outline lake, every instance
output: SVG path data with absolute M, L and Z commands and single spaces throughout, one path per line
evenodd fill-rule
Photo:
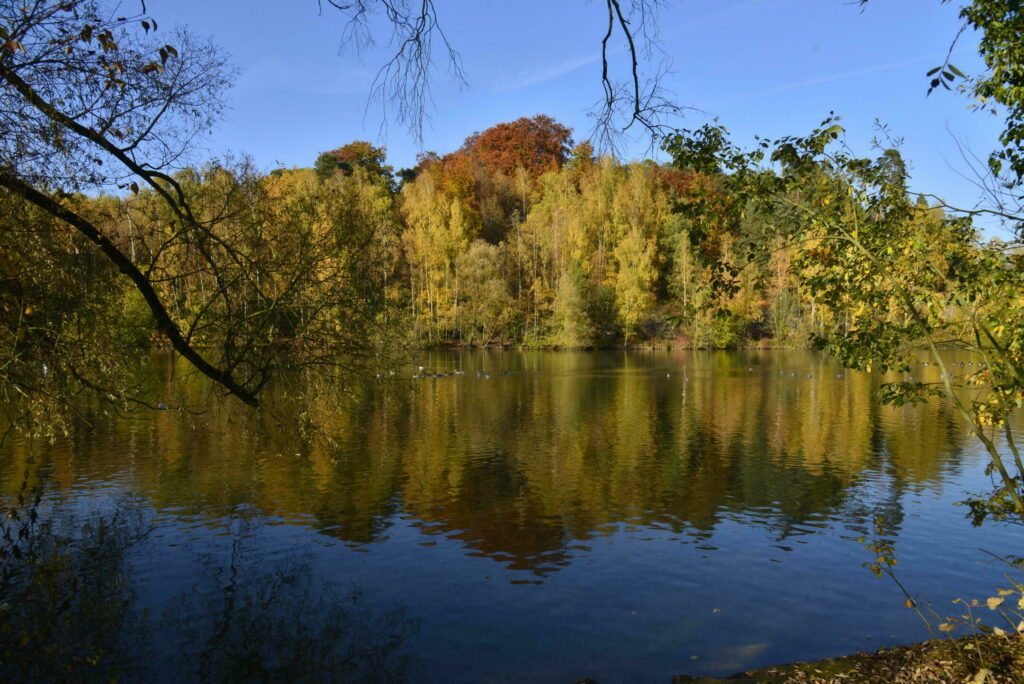
M 984 598 L 1005 584 L 1003 566 L 981 551 L 1019 552 L 1019 531 L 995 525 L 973 528 L 956 502 L 989 486 L 984 454 L 950 406 L 937 399 L 917 407 L 883 407 L 873 398 L 881 377 L 844 370 L 827 357 L 812 352 L 475 352 L 423 352 L 413 363 L 442 376 L 411 379 L 415 367 L 307 407 L 281 389 L 258 417 L 234 401 L 215 402 L 206 412 L 159 411 L 117 418 L 99 416 L 52 444 L 12 437 L 3 448 L 0 475 L 4 493 L 14 496 L 23 480 L 48 482 L 42 511 L 68 530 L 109 550 L 92 608 L 48 618 L 66 622 L 67 639 L 88 628 L 117 634 L 105 652 L 125 679 L 162 680 L 299 675 L 320 679 L 321 667 L 340 678 L 386 681 L 666 681 L 675 673 L 726 675 L 765 664 L 838 655 L 927 638 L 928 633 L 894 582 L 866 569 L 876 517 L 895 546 L 898 577 L 912 594 L 950 615 L 954 598 Z M 195 382 L 178 372 L 156 391 L 171 404 Z M 937 380 L 937 370 L 921 366 L 914 376 Z

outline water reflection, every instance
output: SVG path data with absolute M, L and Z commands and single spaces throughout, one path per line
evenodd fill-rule
M 389 682 L 403 680 L 412 662 L 411 641 L 417 626 L 402 607 L 380 610 L 366 605 L 358 588 L 340 590 L 312 572 L 304 555 L 274 562 L 254 551 L 263 517 L 245 508 L 225 523 L 226 549 L 205 543 L 196 557 L 188 589 L 157 602 L 140 595 L 148 590 L 166 594 L 166 586 L 154 587 L 135 581 L 136 564 L 155 549 L 148 539 L 158 526 L 149 518 L 144 501 L 118 496 L 89 511 L 55 501 L 40 510 L 40 524 L 19 541 L 17 559 L 9 564 L 0 587 L 0 676 L 5 681 L 290 681 Z
M 188 653 L 189 679 L 277 677 L 322 663 L 369 678 L 413 677 L 472 680 L 516 673 L 525 679 L 644 678 L 687 671 L 721 674 L 773 661 L 829 655 L 925 636 L 895 594 L 890 600 L 863 568 L 858 537 L 882 511 L 918 591 L 971 593 L 962 584 L 984 578 L 967 554 L 982 544 L 950 503 L 984 482 L 981 459 L 951 408 L 939 400 L 903 409 L 880 407 L 873 398 L 881 377 L 844 371 L 824 357 L 809 353 L 473 353 L 428 353 L 397 375 L 309 403 L 292 387 L 276 388 L 259 414 L 229 402 L 213 402 L 200 414 L 165 411 L 128 420 L 91 416 L 92 425 L 51 446 L 12 439 L 2 450 L 0 485 L 14 495 L 24 473 L 47 482 L 79 517 L 86 502 L 124 492 L 136 497 L 152 530 L 122 574 L 127 603 L 145 607 L 151 618 L 139 632 L 165 648 L 148 658 L 171 671 L 167 653 Z M 179 376 L 155 398 L 173 404 L 203 395 L 197 384 Z M 364 671 L 348 661 L 357 644 L 369 644 L 374 655 Z M 138 610 L 120 614 L 113 600 L 106 621 L 137 619 Z M 453 374 L 411 380 L 417 366 Z M 430 644 L 415 650 L 423 665 L 410 666 L 409 642 Z
M 126 566 L 126 553 L 143 534 L 138 514 L 127 499 L 118 499 L 104 515 L 78 518 L 55 506 L 39 507 L 23 500 L 7 513 L 0 546 L 4 562 L 0 585 L 0 677 L 5 681 L 68 681 L 80 679 L 115 680 L 130 669 L 132 655 L 119 647 L 122 635 L 136 633 L 138 624 L 130 612 L 136 596 Z
M 258 546 L 262 517 L 247 509 L 229 523 L 230 550 L 224 563 L 212 552 L 201 554 L 201 571 L 193 576 L 194 584 L 180 599 L 171 603 L 157 629 L 164 639 L 163 652 L 171 654 L 172 663 L 162 672 L 174 672 L 174 681 L 294 681 L 395 682 L 403 679 L 413 659 L 408 645 L 417 628 L 403 607 L 377 611 L 366 607 L 361 589 L 333 587 L 312 572 L 308 556 L 268 563 Z M 176 636 L 178 643 L 168 650 L 166 641 Z M 183 663 L 180 654 L 193 655 Z
M 726 516 L 743 513 L 748 523 L 771 526 L 780 539 L 849 507 L 850 490 L 865 479 L 886 478 L 890 496 L 897 501 L 903 489 L 938 481 L 944 468 L 955 467 L 965 437 L 952 410 L 940 401 L 903 409 L 879 407 L 873 399 L 879 378 L 846 372 L 819 355 L 659 354 L 477 354 L 427 356 L 427 368 L 464 370 L 466 374 L 372 388 L 345 403 L 305 407 L 339 439 L 330 445 L 288 428 L 288 419 L 256 418 L 227 403 L 200 417 L 169 412 L 83 431 L 44 454 L 48 475 L 66 489 L 77 482 L 121 482 L 159 506 L 172 506 L 195 515 L 222 516 L 243 503 L 283 518 L 314 522 L 324 533 L 353 544 L 369 544 L 385 536 L 397 513 L 415 520 L 425 535 L 449 535 L 513 568 L 550 571 L 565 561 L 568 544 L 607 532 L 623 521 L 707 537 Z M 9 472 L 16 472 L 34 448 L 18 443 L 9 448 Z M 491 379 L 476 377 L 485 368 Z

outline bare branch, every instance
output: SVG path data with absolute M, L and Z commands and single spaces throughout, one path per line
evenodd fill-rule
M 422 141 L 432 102 L 430 82 L 434 67 L 435 35 L 439 40 L 439 49 L 447 65 L 449 75 L 459 87 L 467 87 L 468 83 L 460 55 L 449 40 L 438 20 L 434 0 L 326 0 L 329 5 L 348 17 L 343 35 L 343 45 L 358 51 L 375 44 L 369 24 L 375 7 L 381 7 L 392 30 L 388 44 L 393 47 L 393 54 L 378 70 L 371 84 L 366 111 L 376 102 L 381 108 L 382 128 L 386 127 L 389 117 L 393 115 L 400 124 L 408 128 L 418 141 Z
M 690 108 L 677 106 L 662 86 L 669 69 L 668 59 L 663 59 L 650 70 L 645 69 L 662 50 L 658 34 L 658 15 L 663 0 L 609 0 L 605 0 L 608 23 L 600 43 L 602 96 L 589 113 L 594 122 L 592 137 L 600 151 L 616 153 L 624 135 L 640 129 L 650 136 L 652 148 L 659 138 L 671 132 L 668 122 Z M 367 109 L 376 102 L 381 108 L 383 130 L 391 114 L 421 142 L 432 104 L 430 86 L 435 54 L 434 35 L 439 39 L 438 51 L 444 56 L 451 77 L 459 87 L 469 86 L 461 57 L 448 38 L 439 22 L 434 0 L 317 0 L 322 10 L 325 3 L 347 17 L 342 44 L 357 51 L 376 45 L 370 25 L 374 9 L 381 9 L 391 29 L 389 45 L 393 47 L 392 55 L 378 70 L 371 85 Z M 622 79 L 615 76 L 613 67 L 618 50 L 612 45 L 616 35 L 623 39 L 629 66 Z

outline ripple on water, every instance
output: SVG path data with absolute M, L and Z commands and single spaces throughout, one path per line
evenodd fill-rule
M 51 445 L 7 444 L 0 468 L 4 491 L 16 493 L 29 451 L 63 506 L 87 513 L 125 496 L 135 501 L 152 530 L 130 555 L 141 606 L 158 614 L 182 596 L 192 596 L 213 615 L 234 575 L 255 583 L 262 572 L 307 573 L 323 584 L 322 595 L 334 602 L 358 585 L 371 606 L 404 606 L 419 623 L 419 672 L 427 680 L 489 679 L 512 673 L 540 681 L 658 679 L 683 671 L 718 675 L 770 662 L 832 655 L 924 636 L 898 590 L 862 567 L 872 558 L 858 538 L 872 536 L 877 514 L 884 516 L 883 534 L 894 541 L 901 577 L 917 596 L 943 606 L 957 596 L 982 598 L 1001 582 L 1002 567 L 976 549 L 1012 549 L 1013 529 L 971 528 L 954 502 L 986 486 L 983 456 L 941 401 L 899 409 L 880 408 L 873 399 L 880 378 L 841 370 L 815 353 L 524 354 L 440 354 L 423 361 L 428 368 L 462 368 L 465 373 L 332 408 L 340 437 L 328 447 L 282 431 L 240 430 L 230 407 L 201 420 L 166 414 L 128 426 L 113 421 Z M 493 375 L 489 382 L 474 375 L 485 367 Z

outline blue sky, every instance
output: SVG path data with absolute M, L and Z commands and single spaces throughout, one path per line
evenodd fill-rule
M 411 166 L 421 148 L 445 153 L 458 147 L 468 134 L 502 121 L 545 112 L 573 128 L 577 139 L 586 137 L 592 125 L 586 113 L 600 95 L 599 42 L 605 27 L 604 3 L 594 0 L 437 0 L 438 14 L 449 38 L 462 55 L 470 87 L 462 91 L 449 80 L 441 62 L 434 80 L 431 120 L 422 143 L 394 123 L 382 133 L 380 110 L 366 107 L 370 82 L 387 51 L 370 49 L 358 55 L 342 49 L 343 17 L 326 7 L 321 15 L 316 0 L 261 1 L 209 0 L 148 0 L 149 11 L 165 27 L 178 22 L 225 48 L 239 72 L 226 117 L 204 143 L 204 154 L 249 153 L 262 168 L 311 165 L 318 152 L 361 138 L 387 146 L 389 161 L 397 168 Z M 943 4 L 938 0 L 872 0 L 864 11 L 852 0 L 669 0 L 660 16 L 662 47 L 673 71 L 664 82 L 679 104 L 697 107 L 707 114 L 688 113 L 679 125 L 693 128 L 716 116 L 742 143 L 758 134 L 772 137 L 806 132 L 833 110 L 843 118 L 851 146 L 868 154 L 877 119 L 904 140 L 904 152 L 911 164 L 914 190 L 933 192 L 964 205 L 975 200 L 954 136 L 983 157 L 995 146 L 1002 119 L 970 110 L 967 97 L 940 91 L 927 97 L 926 70 L 940 63 L 957 29 L 957 3 Z M 980 69 L 975 36 L 964 35 L 952 61 L 969 74 Z M 647 145 L 636 143 L 626 153 L 641 156 Z

